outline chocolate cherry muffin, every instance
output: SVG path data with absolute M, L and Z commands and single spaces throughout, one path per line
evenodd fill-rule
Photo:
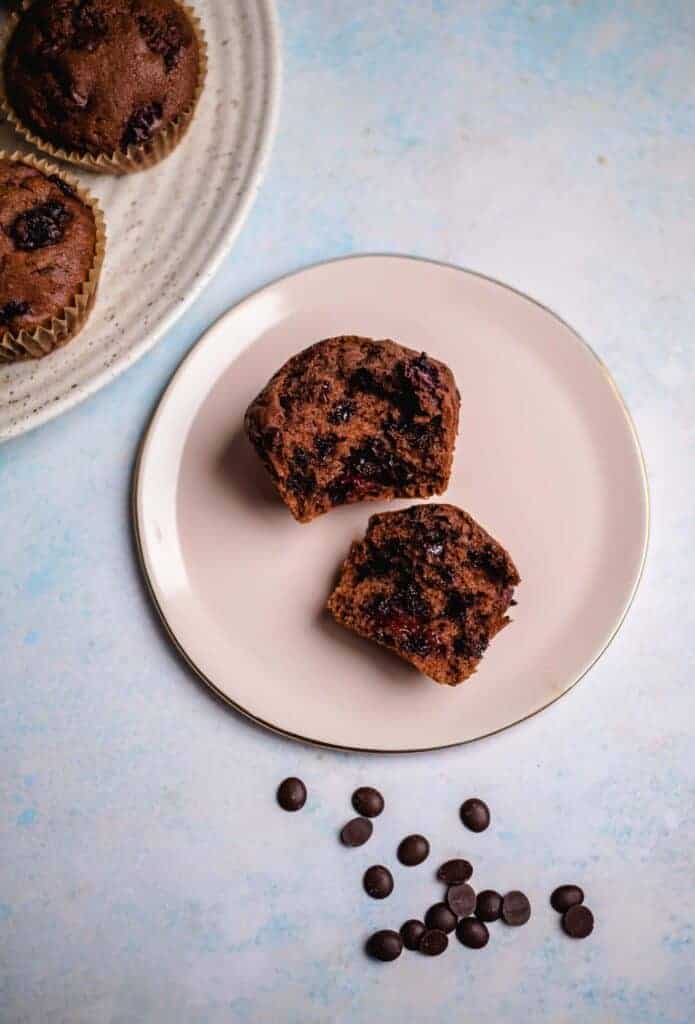
M 467 679 L 475 670 L 493 637 L 510 621 L 507 615 L 515 587 L 521 579 L 507 551 L 464 511 L 449 504 L 429 504 L 371 516 L 365 538 L 354 543 L 342 568 L 339 581 L 329 599 L 328 608 L 338 623 L 394 652 L 437 682 L 453 686 Z
M 28 157 L 10 158 L 0 152 L 0 360 L 8 361 L 45 355 L 71 338 L 83 324 L 94 298 L 103 253 L 104 235 L 101 213 L 93 200 L 84 193 L 78 193 L 77 183 L 44 163 Z
M 201 86 L 205 62 L 204 47 L 196 22 L 176 0 L 37 0 L 19 20 L 7 44 L 3 67 L 5 96 L 11 120 L 35 142 L 79 163 L 106 171 L 134 170 L 149 165 L 171 150 L 190 120 Z
M 278 371 L 246 411 L 246 431 L 284 502 L 298 521 L 306 523 L 334 507 L 365 500 L 431 496 L 443 492 L 448 485 L 458 427 L 460 399 L 451 370 L 443 363 L 389 340 L 375 341 L 363 337 L 347 336 L 323 340 L 294 356 Z

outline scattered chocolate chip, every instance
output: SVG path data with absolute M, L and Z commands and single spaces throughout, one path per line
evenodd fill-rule
M 441 865 L 437 872 L 437 878 L 441 881 L 448 885 L 454 885 L 463 883 L 468 881 L 472 875 L 473 871 L 472 865 L 466 859 L 452 859 Z
M 584 892 L 579 886 L 572 884 L 566 884 L 558 887 L 554 890 L 550 898 L 551 905 L 557 912 L 563 914 L 571 907 L 580 904 L 584 902 Z
M 348 822 L 341 831 L 340 836 L 341 841 L 345 846 L 352 847 L 358 847 L 366 843 L 372 835 L 373 827 L 369 819 L 362 817 L 357 817 Z
M 122 148 L 126 149 L 132 145 L 138 145 L 148 141 L 163 119 L 163 107 L 157 101 L 135 108 L 125 126 L 121 141 Z
M 19 317 L 23 316 L 31 311 L 29 303 L 23 300 L 11 300 L 0 307 L 0 327 L 7 327 L 11 326 L 12 321 Z
M 420 941 L 427 929 L 423 923 L 416 919 L 410 919 L 401 926 L 400 932 L 404 945 L 407 949 L 412 951 L 418 949 Z
M 459 921 L 456 930 L 457 937 L 462 944 L 467 947 L 473 949 L 480 949 L 487 945 L 489 938 L 489 931 L 485 924 L 476 917 L 466 917 Z
M 280 806 L 286 811 L 292 812 L 300 810 L 304 806 L 307 796 L 307 791 L 303 782 L 299 779 L 295 777 L 289 777 L 282 782 L 277 791 L 277 800 Z
M 449 887 L 447 894 L 447 902 L 454 914 L 458 917 L 466 917 L 473 913 L 476 903 L 476 895 L 472 887 L 467 882 Z
M 72 220 L 72 214 L 66 208 L 62 202 L 51 200 L 30 209 L 17 216 L 9 229 L 9 233 L 18 249 L 22 251 L 31 251 L 58 243 L 62 240 L 67 224 Z
M 418 949 L 422 953 L 429 956 L 436 956 L 441 954 L 448 948 L 448 937 L 446 933 L 440 930 L 432 930 L 425 931 L 420 940 Z
M 363 880 L 364 889 L 371 898 L 378 899 L 383 899 L 387 897 L 392 893 L 394 886 L 393 877 L 390 871 L 385 867 L 380 865 L 376 865 L 369 868 L 365 873 Z
M 389 962 L 398 958 L 401 954 L 403 946 L 403 942 L 399 933 L 392 930 L 382 930 L 373 934 L 369 939 L 366 946 L 368 955 L 375 959 L 385 962 Z
M 531 909 L 529 901 L 525 894 L 519 891 L 510 891 L 503 897 L 502 908 L 502 918 L 507 925 L 516 926 L 524 925 L 529 919 L 531 915 Z
M 461 819 L 464 825 L 470 830 L 477 833 L 484 831 L 490 825 L 490 812 L 488 807 L 485 802 L 477 798 L 470 798 L 463 803 L 460 810 Z
M 585 938 L 590 935 L 593 930 L 594 924 L 594 918 L 590 909 L 582 904 L 577 904 L 570 907 L 564 914 L 562 918 L 562 925 L 563 929 L 567 935 L 573 938 L 580 939 Z
M 476 916 L 483 922 L 490 922 L 500 919 L 502 912 L 502 896 L 497 892 L 493 890 L 482 890 L 477 896 L 475 912 Z
M 456 916 L 445 903 L 439 902 L 430 907 L 425 916 L 425 923 L 428 929 L 442 931 L 446 933 L 450 933 L 455 929 L 457 920 Z
M 356 812 L 364 817 L 373 818 L 381 814 L 384 808 L 384 799 L 380 792 L 373 788 L 369 787 L 360 787 L 353 793 L 352 800 L 352 804 Z
M 415 866 L 421 863 L 428 857 L 430 849 L 430 845 L 427 839 L 423 836 L 418 834 L 410 835 L 403 839 L 398 848 L 397 855 L 400 862 L 407 866 Z

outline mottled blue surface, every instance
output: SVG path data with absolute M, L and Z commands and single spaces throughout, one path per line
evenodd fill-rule
M 280 131 L 265 186 L 234 252 L 198 304 L 159 347 L 112 386 L 58 421 L 0 448 L 1 847 L 0 852 L 0 1020 L 5 1024 L 223 1024 L 480 1021 L 567 1024 L 690 1024 L 695 1018 L 693 903 L 695 774 L 692 592 L 693 440 L 695 205 L 695 7 L 690 0 L 418 0 L 282 0 L 286 72 Z M 507 733 L 460 750 L 410 757 L 380 758 L 321 752 L 263 733 L 220 706 L 194 681 L 163 640 L 140 584 L 129 535 L 129 482 L 137 441 L 171 372 L 207 324 L 249 290 L 312 260 L 369 250 L 415 253 L 464 264 L 509 282 L 557 310 L 586 336 L 611 368 L 634 413 L 652 480 L 653 526 L 650 556 L 641 592 L 618 639 L 583 684 L 545 713 Z M 381 905 L 360 893 L 361 872 L 372 862 L 394 863 L 395 840 L 411 829 L 430 835 L 437 860 L 464 848 L 475 862 L 478 886 L 526 888 L 535 911 L 525 930 L 495 928 L 490 947 L 478 954 L 455 948 L 437 961 L 406 955 L 395 965 L 368 964 L 358 949 L 366 933 L 423 911 L 436 894 L 429 869 L 396 871 L 396 893 Z M 347 852 L 334 840 L 357 783 L 381 785 L 389 806 L 368 848 Z M 563 938 L 546 898 L 556 883 L 581 881 L 598 918 L 594 936 L 582 944 Z M 463 835 L 455 814 L 462 797 L 482 794 L 493 808 L 494 828 L 482 836 Z M 274 786 L 290 772 L 305 777 L 312 794 L 302 815 L 284 815 L 273 807 Z

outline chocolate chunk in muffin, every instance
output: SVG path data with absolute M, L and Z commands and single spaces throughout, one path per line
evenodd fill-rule
M 52 318 L 61 316 L 87 280 L 94 263 L 97 234 L 94 211 L 79 198 L 70 184 L 57 174 L 47 175 L 29 163 L 14 159 L 0 158 L 0 333 L 7 332 L 16 337 L 21 331 L 50 325 Z
M 246 431 L 282 498 L 296 519 L 304 523 L 337 506 L 367 500 L 430 496 L 444 492 L 448 484 L 458 426 L 460 399 L 452 372 L 443 363 L 393 342 L 346 336 L 321 341 L 290 359 L 274 376 L 246 411 Z
M 198 86 L 200 57 L 196 35 L 186 11 L 174 0 L 37 0 L 22 17 L 9 42 L 4 65 L 4 81 L 9 104 L 23 125 L 49 144 L 80 154 L 110 154 L 132 147 L 148 146 L 155 135 L 192 107 Z
M 439 683 L 455 686 L 470 676 L 475 670 L 493 637 L 509 622 L 507 612 L 520 577 L 508 553 L 473 518 L 459 508 L 444 504 L 429 504 L 371 516 L 365 538 L 354 543 L 342 567 L 339 582 L 328 600 L 328 608 L 336 620 L 347 628 L 391 650 Z

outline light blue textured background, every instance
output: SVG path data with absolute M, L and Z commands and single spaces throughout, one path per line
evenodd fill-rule
M 690 0 L 291 0 L 281 0 L 286 70 L 279 136 L 264 188 L 234 252 L 200 301 L 157 350 L 100 395 L 53 423 L 0 449 L 0 692 L 1 696 L 0 1021 L 78 1024 L 239 1024 L 395 1021 L 413 1024 L 458 1020 L 568 1024 L 690 1024 L 695 1018 L 693 903 L 695 820 L 692 537 L 694 488 L 692 452 L 695 297 L 695 7 Z M 586 336 L 609 365 L 635 416 L 648 463 L 653 501 L 652 545 L 643 587 L 619 638 L 581 686 L 542 715 L 496 738 L 440 754 L 387 758 L 322 753 L 264 733 L 223 708 L 199 686 L 166 645 L 143 592 L 130 541 L 129 484 L 135 449 L 153 406 L 178 361 L 209 323 L 249 290 L 314 260 L 369 250 L 408 252 L 461 263 L 505 280 L 554 308 Z M 396 838 L 417 829 L 433 838 L 435 860 L 462 850 L 475 861 L 478 885 L 525 888 L 535 913 L 525 930 L 495 928 L 490 946 L 478 955 L 456 946 L 437 961 L 405 954 L 396 965 L 371 965 L 359 951 L 366 933 L 423 911 L 437 893 L 430 870 L 397 871 L 395 896 L 381 905 L 361 894 L 359 877 L 368 863 L 393 863 Z M 380 785 L 389 804 L 370 846 L 346 853 L 333 838 L 349 811 L 348 795 L 360 782 Z M 548 891 L 565 880 L 581 880 L 597 918 L 596 934 L 584 944 L 563 938 L 547 902 Z M 305 777 L 312 794 L 302 815 L 285 816 L 273 807 L 274 786 L 290 772 Z M 478 838 L 463 833 L 455 814 L 462 797 L 484 795 L 494 811 L 494 828 Z

